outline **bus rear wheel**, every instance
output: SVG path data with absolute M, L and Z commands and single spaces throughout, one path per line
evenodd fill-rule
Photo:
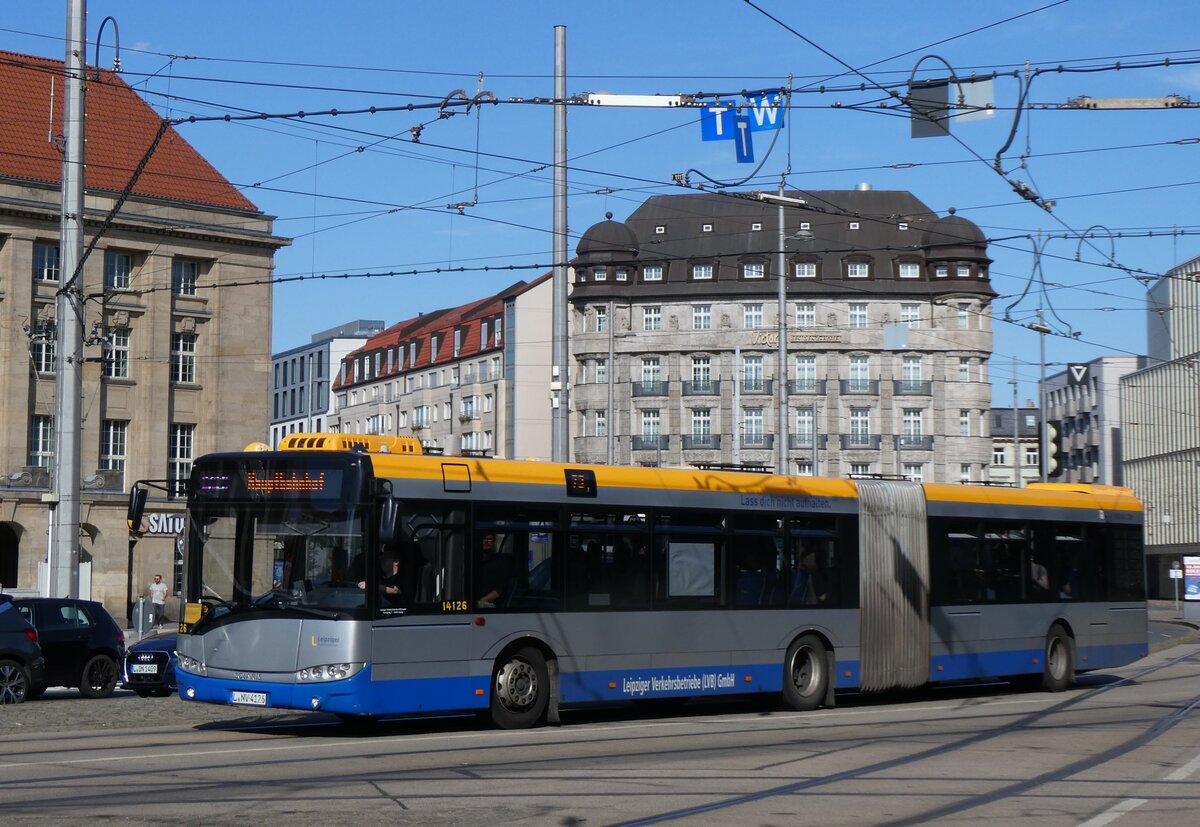
M 818 709 L 822 704 L 828 691 L 830 678 L 826 646 L 816 635 L 806 634 L 796 639 L 787 650 L 783 688 L 783 698 L 786 705 L 795 711 L 808 711 Z
M 1048 632 L 1045 643 L 1043 662 L 1043 673 L 1041 681 L 1041 688 L 1049 692 L 1062 692 L 1069 687 L 1074 676 L 1074 651 L 1073 640 L 1061 625 L 1055 624 Z
M 503 729 L 514 729 L 527 728 L 541 723 L 545 715 L 549 698 L 549 677 L 545 659 L 541 651 L 533 647 L 526 647 L 510 653 L 498 661 L 494 674 L 490 705 L 491 717 L 495 725 Z

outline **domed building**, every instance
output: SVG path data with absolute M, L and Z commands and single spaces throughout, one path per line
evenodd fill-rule
M 991 392 L 986 368 L 992 345 L 987 245 L 980 228 L 958 215 L 939 217 L 910 193 L 874 190 L 864 184 L 853 190 L 787 193 L 783 210 L 782 252 L 779 204 L 755 193 L 696 193 L 651 197 L 621 223 L 608 216 L 582 234 L 573 263 L 571 348 L 576 367 L 572 392 L 574 459 L 580 462 L 682 466 L 732 464 L 827 476 L 884 475 L 943 482 L 986 479 L 991 457 L 987 426 Z M 782 332 L 787 365 L 778 364 Z M 784 319 L 779 315 L 782 262 Z

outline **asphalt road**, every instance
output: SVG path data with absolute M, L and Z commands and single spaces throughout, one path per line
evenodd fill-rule
M 801 714 L 766 710 L 750 704 L 684 707 L 671 714 L 632 707 L 570 715 L 563 726 L 513 732 L 485 729 L 466 719 L 387 722 L 356 730 L 317 713 L 272 713 L 121 695 L 105 701 L 84 700 L 66 693 L 0 711 L 0 817 L 13 824 L 44 824 L 86 819 L 115 823 L 199 823 L 210 825 L 300 821 L 408 824 L 695 824 L 818 825 L 1031 823 L 1050 825 L 1193 825 L 1200 793 L 1200 644 L 1170 646 L 1125 669 L 1086 676 L 1066 694 L 1020 693 L 998 684 L 877 696 L 842 696 L 836 709 Z

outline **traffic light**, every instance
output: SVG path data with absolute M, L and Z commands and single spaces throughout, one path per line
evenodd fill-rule
M 1062 475 L 1063 469 L 1061 462 L 1061 421 L 1045 421 L 1045 449 L 1043 459 L 1043 467 L 1046 479 L 1053 479 Z

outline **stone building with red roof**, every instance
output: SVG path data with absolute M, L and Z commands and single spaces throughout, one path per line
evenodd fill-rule
M 174 581 L 174 533 L 184 503 L 164 497 L 148 506 L 147 534 L 131 552 L 125 520 L 126 492 L 132 480 L 187 478 L 192 458 L 208 451 L 239 448 L 266 435 L 269 410 L 272 276 L 276 251 L 290 242 L 273 234 L 273 222 L 203 158 L 174 127 L 166 131 L 125 203 L 83 265 L 84 335 L 80 567 L 80 595 L 102 601 L 120 619 L 157 572 Z M 55 453 L 55 299 L 61 283 L 59 263 L 64 67 L 62 61 L 0 51 L 0 306 L 0 500 L 0 582 L 6 591 L 42 588 L 47 548 L 47 495 Z M 92 240 L 153 141 L 162 119 L 117 73 L 90 71 L 86 86 L 85 245 Z

